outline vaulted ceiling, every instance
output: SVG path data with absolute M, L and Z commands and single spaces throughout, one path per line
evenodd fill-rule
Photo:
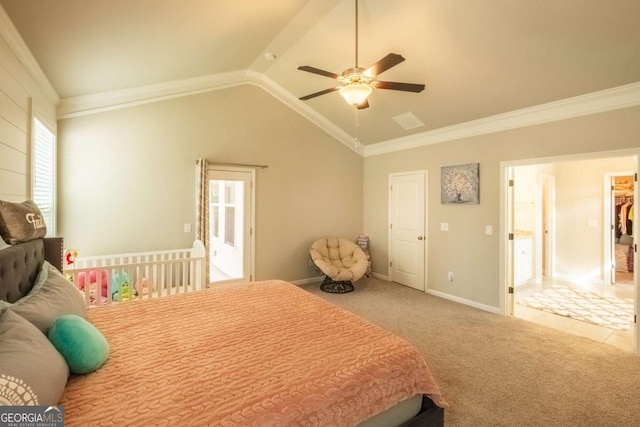
M 426 84 L 426 89 L 420 93 L 375 89 L 369 99 L 370 108 L 358 111 L 358 137 L 366 146 L 577 96 L 640 82 L 640 0 L 537 0 L 359 0 L 359 65 L 366 68 L 389 53 L 401 54 L 406 60 L 378 76 L 382 80 Z M 236 84 L 246 75 L 247 82 L 257 81 L 291 100 L 290 103 L 349 136 L 354 136 L 354 110 L 335 91 L 303 102 L 296 98 L 336 86 L 336 80 L 296 69 L 304 64 L 338 74 L 355 65 L 355 0 L 276 0 L 248 1 L 226 0 L 0 0 L 4 9 L 63 102 L 189 81 L 215 81 L 223 88 L 226 78 Z M 392 118 L 410 113 L 425 125 L 406 130 Z M 275 54 L 275 59 L 265 59 L 265 53 Z

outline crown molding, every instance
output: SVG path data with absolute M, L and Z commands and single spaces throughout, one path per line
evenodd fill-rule
M 347 133 L 262 73 L 250 70 L 237 71 L 151 85 L 135 88 L 62 99 L 58 107 L 58 118 L 63 119 L 107 111 L 184 96 L 247 84 L 259 87 L 317 126 L 331 136 L 361 156 L 369 157 L 470 137 L 556 121 L 640 105 L 640 82 L 630 84 L 509 112 L 370 145 L 356 147 L 352 136 Z
M 163 100 L 233 87 L 246 83 L 246 74 L 243 70 L 196 77 L 188 79 L 172 81 L 138 87 L 67 98 L 63 98 L 58 106 L 57 115 L 58 119 L 65 119 L 119 109 Z
M 247 70 L 224 73 L 133 88 L 62 99 L 58 106 L 57 115 L 58 119 L 65 119 L 103 112 L 179 97 L 228 88 L 240 85 L 247 84 L 259 87 L 307 119 L 362 157 L 364 152 L 363 147 L 355 147 L 353 138 L 347 133 L 311 108 L 302 102 L 262 73 Z
M 369 157 L 465 138 L 562 120 L 619 109 L 632 107 L 640 105 L 640 82 L 626 85 L 535 106 L 467 122 L 420 133 L 414 135 L 365 146 L 364 157 Z
M 342 129 L 303 102 L 262 73 L 249 70 L 246 72 L 248 79 L 247 83 L 256 85 L 264 90 L 311 122 L 342 143 L 350 149 L 360 155 L 364 157 L 364 147 L 354 145 L 354 138 Z
M 10 49 L 16 56 L 19 61 L 25 68 L 36 84 L 43 92 L 48 99 L 52 102 L 54 106 L 58 104 L 60 98 L 50 83 L 48 79 L 42 70 L 28 47 L 20 35 L 17 29 L 2 6 L 0 4 L 0 36 L 6 43 Z

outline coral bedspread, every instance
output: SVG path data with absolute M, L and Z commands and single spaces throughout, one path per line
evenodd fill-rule
M 197 426 L 214 425 L 227 426 L 354 425 L 416 394 L 428 394 L 438 405 L 444 403 L 427 365 L 413 346 L 392 334 L 287 282 L 268 281 L 242 285 L 229 286 L 151 300 L 144 300 L 91 309 L 87 316 L 104 334 L 110 343 L 111 353 L 106 363 L 96 373 L 71 377 L 60 404 L 64 405 L 66 426 L 162 426 Z

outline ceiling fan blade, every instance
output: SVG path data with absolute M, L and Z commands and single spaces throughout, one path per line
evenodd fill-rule
M 380 74 L 404 61 L 406 59 L 398 54 L 391 53 L 386 56 L 368 68 L 364 73 L 366 75 L 371 77 L 375 77 Z
M 423 84 L 403 83 L 397 82 L 379 81 L 375 81 L 375 88 L 380 89 L 385 89 L 412 92 L 418 93 L 425 89 L 425 85 Z
M 338 80 L 339 76 L 339 75 L 313 67 L 309 66 L 301 66 L 297 69 L 304 71 L 324 76 Z
M 306 100 L 314 98 L 318 96 L 326 94 L 337 90 L 341 88 L 343 86 L 338 86 L 336 87 L 330 88 L 325 90 L 310 94 L 299 98 L 301 100 Z
M 357 106 L 357 110 L 358 108 L 359 110 L 369 108 L 370 105 L 369 104 L 368 100 L 365 100 L 365 101 Z

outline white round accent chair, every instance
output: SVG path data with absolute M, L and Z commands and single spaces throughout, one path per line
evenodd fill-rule
M 332 293 L 344 293 L 353 291 L 354 289 L 352 282 L 356 281 L 363 277 L 368 267 L 368 262 L 367 257 L 363 250 L 354 242 L 345 238 L 339 237 L 330 237 L 326 238 L 321 238 L 312 243 L 309 253 L 313 262 L 326 276 L 320 287 L 321 290 Z

